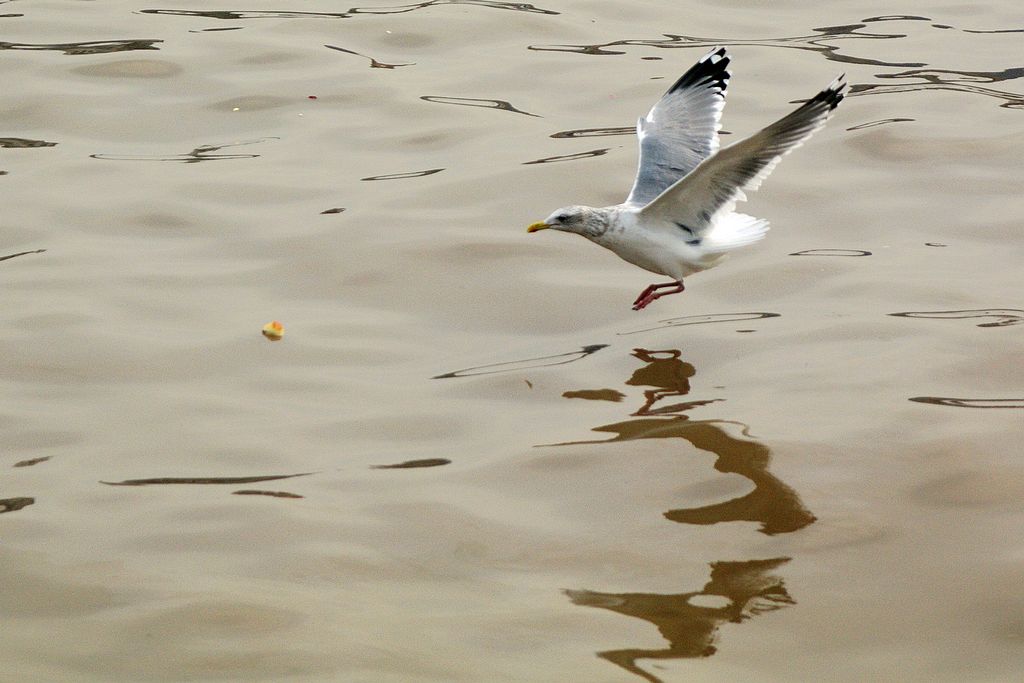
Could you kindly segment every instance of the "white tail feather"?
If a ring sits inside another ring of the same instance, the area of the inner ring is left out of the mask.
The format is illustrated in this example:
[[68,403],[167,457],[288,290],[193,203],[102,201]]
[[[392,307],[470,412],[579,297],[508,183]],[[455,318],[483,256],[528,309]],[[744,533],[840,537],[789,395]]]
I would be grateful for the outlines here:
[[763,219],[759,219],[742,213],[730,213],[726,215],[716,217],[710,231],[706,235],[703,241],[704,248],[713,252],[722,252],[754,243],[763,238],[769,229],[769,222]]

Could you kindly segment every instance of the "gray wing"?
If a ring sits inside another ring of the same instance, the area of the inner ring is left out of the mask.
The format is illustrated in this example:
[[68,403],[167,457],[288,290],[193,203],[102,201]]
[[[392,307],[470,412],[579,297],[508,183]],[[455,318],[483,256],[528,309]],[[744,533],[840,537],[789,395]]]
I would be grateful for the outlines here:
[[633,187],[625,203],[640,206],[645,205],[693,169],[719,147],[718,132],[730,72],[726,69],[731,59],[724,48],[717,48],[703,57],[678,80],[652,108],[648,114],[638,120],[637,131],[640,148],[639,166]]
[[694,235],[701,236],[712,223],[716,212],[728,213],[733,210],[736,202],[745,199],[744,190],[756,190],[785,154],[799,146],[824,124],[845,95],[845,76],[840,76],[826,88],[793,112],[752,136],[722,149],[705,160],[692,172],[677,182],[642,209],[641,214],[665,225],[674,224]]

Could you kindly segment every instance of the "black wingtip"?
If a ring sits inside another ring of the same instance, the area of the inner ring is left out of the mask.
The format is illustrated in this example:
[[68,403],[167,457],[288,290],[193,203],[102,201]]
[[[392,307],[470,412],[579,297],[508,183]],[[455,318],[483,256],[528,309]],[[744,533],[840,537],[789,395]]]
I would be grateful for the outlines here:
[[730,73],[727,69],[731,59],[725,47],[718,47],[705,55],[676,81],[666,93],[672,93],[682,89],[700,86],[706,86],[717,89],[724,97],[727,87]]
[[847,88],[846,77],[845,73],[837,77],[834,81],[811,100],[809,102],[821,102],[828,106],[829,111],[833,111],[845,97]]

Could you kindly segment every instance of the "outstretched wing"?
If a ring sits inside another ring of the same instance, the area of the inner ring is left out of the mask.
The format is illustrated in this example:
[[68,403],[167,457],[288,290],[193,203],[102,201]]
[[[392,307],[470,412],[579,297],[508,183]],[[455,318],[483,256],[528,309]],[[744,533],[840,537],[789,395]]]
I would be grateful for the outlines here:
[[800,145],[824,124],[845,95],[845,76],[840,76],[826,88],[793,112],[750,137],[722,149],[705,160],[691,172],[666,190],[641,210],[641,215],[655,223],[673,223],[690,235],[702,236],[711,224],[716,213],[730,213],[737,202],[745,199],[744,190],[755,190],[785,155]]
[[726,69],[731,59],[724,48],[717,48],[702,58],[681,77],[637,124],[640,153],[637,175],[632,189],[625,203],[640,206],[647,204],[675,182],[690,172],[703,160],[713,153],[719,146],[718,131],[730,72]]

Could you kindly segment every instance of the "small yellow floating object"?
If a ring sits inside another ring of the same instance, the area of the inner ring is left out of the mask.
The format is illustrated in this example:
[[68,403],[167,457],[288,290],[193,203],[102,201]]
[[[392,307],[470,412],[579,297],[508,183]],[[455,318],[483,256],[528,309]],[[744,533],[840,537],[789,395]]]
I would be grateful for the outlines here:
[[277,341],[281,340],[284,334],[283,324],[275,320],[265,325],[262,329],[262,334],[267,338],[273,341]]

